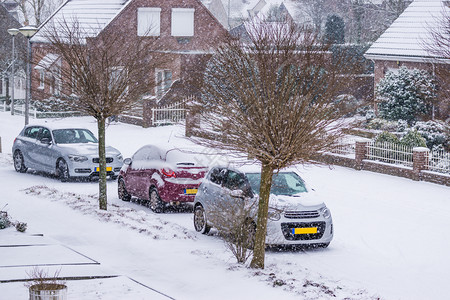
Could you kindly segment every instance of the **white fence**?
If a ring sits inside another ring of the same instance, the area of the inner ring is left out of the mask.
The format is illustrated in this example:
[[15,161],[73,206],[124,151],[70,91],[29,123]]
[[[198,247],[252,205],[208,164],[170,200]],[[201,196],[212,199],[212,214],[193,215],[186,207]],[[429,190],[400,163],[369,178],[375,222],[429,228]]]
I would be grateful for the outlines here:
[[169,124],[173,124],[178,123],[185,120],[186,116],[186,105],[184,101],[183,102],[179,102],[165,106],[156,107],[152,109],[152,125],[155,126]]
[[331,153],[348,156],[354,156],[355,152],[355,143],[342,143],[339,145],[331,151]]
[[431,171],[450,174],[450,153],[442,150],[438,150],[440,151],[431,151],[429,156],[428,165],[428,169]]
[[[49,112],[44,112],[36,110],[33,106],[29,105],[29,117],[34,118],[57,118],[62,117],[79,116],[82,114],[81,113],[74,111]],[[25,105],[23,104],[20,105],[16,104],[14,106],[14,113],[15,115],[24,116],[25,114]],[[6,112],[6,111],[10,111],[10,106],[5,103],[7,102],[3,102],[0,106],[1,111]]]
[[385,142],[380,142],[370,141],[367,146],[367,159],[372,160],[384,162],[392,164],[397,164],[406,166],[411,167],[413,166],[413,147]]

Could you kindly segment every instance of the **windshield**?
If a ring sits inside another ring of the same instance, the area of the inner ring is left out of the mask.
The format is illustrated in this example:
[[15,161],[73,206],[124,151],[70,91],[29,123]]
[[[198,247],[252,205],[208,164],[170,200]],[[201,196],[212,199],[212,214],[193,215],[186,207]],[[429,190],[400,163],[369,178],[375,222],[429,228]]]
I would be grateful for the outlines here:
[[[292,195],[300,193],[307,192],[307,190],[302,179],[294,172],[279,172],[278,174],[274,174],[272,178],[272,182],[271,193],[277,195]],[[247,173],[246,175],[249,181],[251,187],[254,193],[259,194],[260,187],[261,173]]]
[[85,143],[96,143],[98,142],[96,138],[91,131],[90,131],[86,129],[57,129],[59,130],[54,130],[52,131],[55,141],[55,143],[60,144],[64,144]]

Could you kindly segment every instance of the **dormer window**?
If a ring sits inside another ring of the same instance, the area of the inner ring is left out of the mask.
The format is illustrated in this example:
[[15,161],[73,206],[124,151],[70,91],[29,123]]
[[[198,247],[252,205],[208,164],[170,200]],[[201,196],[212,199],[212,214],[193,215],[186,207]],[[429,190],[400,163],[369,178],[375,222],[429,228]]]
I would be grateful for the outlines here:
[[161,8],[146,7],[138,8],[137,25],[137,36],[160,36],[160,20]]
[[172,8],[171,29],[171,35],[177,37],[190,37],[194,35],[194,16],[195,8]]

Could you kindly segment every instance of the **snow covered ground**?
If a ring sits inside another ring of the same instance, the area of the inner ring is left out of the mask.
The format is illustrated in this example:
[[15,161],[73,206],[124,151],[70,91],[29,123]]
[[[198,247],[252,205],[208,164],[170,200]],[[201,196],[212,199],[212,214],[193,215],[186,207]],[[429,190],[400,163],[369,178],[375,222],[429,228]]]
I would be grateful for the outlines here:
[[[108,181],[108,211],[98,211],[96,199],[99,185],[95,182],[74,182],[62,183],[51,177],[33,173],[19,174],[14,171],[11,154],[12,142],[23,126],[23,118],[0,112],[0,138],[3,152],[0,156],[0,208],[7,204],[6,209],[13,219],[28,223],[28,231],[23,235],[11,229],[0,230],[0,281],[2,277],[22,277],[28,268],[1,267],[36,261],[41,265],[57,263],[57,253],[72,253],[66,257],[75,263],[79,261],[87,264],[62,266],[61,274],[121,275],[113,278],[67,282],[69,299],[157,299],[154,290],[176,299],[429,299],[448,299],[447,287],[450,273],[450,187],[339,167],[298,166],[299,173],[323,198],[333,214],[335,237],[328,249],[292,251],[267,250],[265,270],[257,271],[238,265],[217,236],[204,236],[194,231],[191,212],[175,212],[167,214],[155,214],[141,204],[121,202],[117,196],[117,182]],[[186,145],[191,143],[183,138],[183,128],[176,126],[144,129],[136,126],[118,123],[107,127],[107,143],[119,149],[128,158],[141,146],[148,143]],[[41,244],[48,245],[46,255],[36,251],[36,257],[26,257],[18,251],[7,250],[1,247],[10,238],[30,240],[33,233],[43,233]],[[0,299],[25,299],[28,293],[22,282],[0,283]],[[53,120],[37,120],[31,119],[31,123],[54,122],[86,127],[96,133],[96,123],[91,117]],[[83,256],[76,256],[67,248]]]

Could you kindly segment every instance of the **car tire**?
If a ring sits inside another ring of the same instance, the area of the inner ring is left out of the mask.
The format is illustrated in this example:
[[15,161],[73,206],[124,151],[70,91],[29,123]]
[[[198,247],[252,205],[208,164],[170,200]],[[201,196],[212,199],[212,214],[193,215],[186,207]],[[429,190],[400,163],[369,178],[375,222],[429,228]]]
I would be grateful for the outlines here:
[[195,206],[194,211],[194,219],[193,217],[194,226],[195,230],[203,234],[207,234],[210,230],[211,228],[207,223],[206,214],[204,209],[202,205],[201,206],[200,204]]
[[118,181],[118,195],[119,199],[123,201],[128,202],[131,200],[131,195],[127,192],[124,180],[125,179],[121,178]]
[[70,178],[69,173],[69,169],[67,164],[65,160],[64,159],[60,159],[57,163],[57,175],[61,182],[67,182],[69,179]]
[[161,199],[156,189],[155,188],[151,188],[150,190],[149,197],[149,206],[152,211],[156,213],[160,213],[164,212],[164,203]]
[[13,157],[14,165],[15,169],[17,172],[24,173],[27,171],[27,168],[24,163],[24,159],[22,154],[21,151],[17,150],[17,152],[16,150]]

